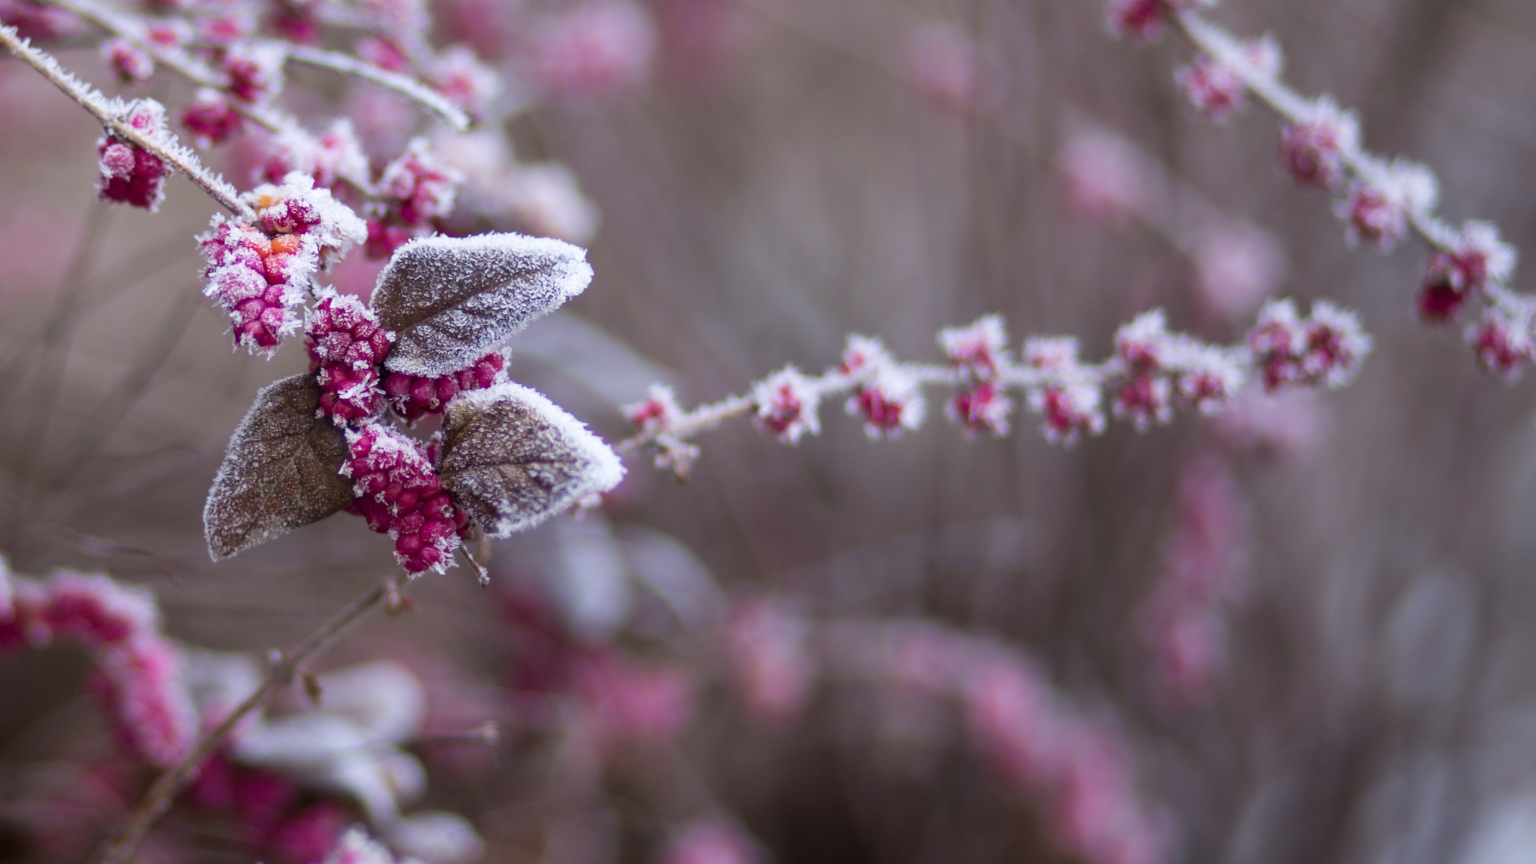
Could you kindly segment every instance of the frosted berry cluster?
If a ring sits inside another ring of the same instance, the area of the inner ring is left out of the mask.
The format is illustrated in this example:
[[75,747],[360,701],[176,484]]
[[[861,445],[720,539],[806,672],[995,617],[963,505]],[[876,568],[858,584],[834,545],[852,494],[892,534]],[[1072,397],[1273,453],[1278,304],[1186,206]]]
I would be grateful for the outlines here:
[[815,383],[791,365],[772,374],[754,386],[752,403],[756,408],[756,420],[762,428],[788,443],[797,443],[804,434],[819,434],[820,426],[817,410],[821,394]]
[[412,237],[430,229],[434,220],[447,216],[452,211],[458,186],[463,182],[463,175],[442,162],[434,155],[425,139],[415,139],[402,155],[384,168],[373,190],[376,197],[367,225],[367,255],[373,258],[386,258]]
[[274,353],[281,340],[298,331],[301,322],[298,311],[313,288],[315,274],[365,238],[365,226],[351,210],[333,198],[328,190],[315,188],[309,175],[290,174],[281,186],[263,185],[242,197],[256,213],[251,222],[215,218],[212,229],[198,238],[207,264],[205,294],[214,299],[231,318],[236,344],[253,352]]
[[843,375],[859,377],[858,387],[846,403],[846,410],[851,415],[863,417],[866,434],[872,439],[898,437],[902,432],[916,430],[921,425],[926,409],[918,380],[899,364],[878,339],[855,335],[850,337],[838,369]]
[[961,389],[947,405],[947,414],[969,435],[985,432],[997,436],[1005,435],[1009,430],[1008,416],[1013,407],[1013,401],[1005,395],[998,379],[1001,368],[1009,362],[1005,329],[1000,315],[987,315],[966,327],[946,328],[940,331],[937,339],[951,366],[960,375]]
[[498,380],[504,368],[505,360],[500,352],[492,352],[464,370],[437,377],[427,377],[391,372],[384,379],[383,388],[395,413],[408,421],[414,421],[429,414],[441,414],[448,402],[461,392],[485,388]]
[[320,411],[340,424],[358,422],[377,413],[380,405],[379,368],[392,343],[392,334],[379,326],[376,316],[356,296],[332,294],[324,297],[310,312],[305,327],[312,372],[316,373],[321,392]]
[[446,568],[461,536],[468,536],[470,526],[468,513],[457,507],[443,487],[433,467],[433,460],[413,440],[385,426],[371,424],[347,434],[350,456],[340,472],[353,480],[356,498],[346,511],[363,517],[371,529],[395,538],[395,558],[411,575],[434,569],[441,573]]
[[1142,314],[1119,330],[1115,338],[1116,357],[1124,369],[1124,379],[1111,400],[1114,415],[1130,420],[1140,430],[1152,423],[1167,423],[1171,419],[1175,394],[1206,414],[1218,412],[1235,396],[1243,382],[1243,369],[1238,360],[1222,349],[1196,342],[1188,337],[1169,333],[1161,309]]
[[[1202,55],[1189,65],[1176,71],[1175,80],[1195,108],[1213,120],[1220,121],[1244,107],[1248,84],[1242,72],[1229,60],[1218,59],[1208,55]],[[1278,44],[1272,39],[1267,37],[1243,43],[1241,53],[1254,74],[1272,78],[1281,72],[1282,58]]]
[[[161,156],[127,141],[120,140],[109,132],[97,141],[99,164],[97,188],[99,200],[111,203],[123,203],[153,211],[157,210],[164,197],[164,183],[171,170]],[[163,106],[151,99],[142,99],[129,104],[121,117],[125,123],[154,142],[168,143],[169,134]]]
[[97,664],[98,677],[93,687],[112,719],[114,731],[129,749],[153,765],[171,765],[189,752],[198,730],[197,718],[181,679],[181,656],[177,646],[161,634],[159,612],[152,595],[146,588],[125,586],[104,576],[58,571],[42,582],[15,576],[0,558],[0,652],[67,642],[83,645]]
[[1272,389],[1288,385],[1340,387],[1354,377],[1363,358],[1371,349],[1371,338],[1361,330],[1356,316],[1325,301],[1315,301],[1310,315],[1303,320],[1292,301],[1269,302],[1259,313],[1257,325],[1249,335],[1249,344],[1266,387]]

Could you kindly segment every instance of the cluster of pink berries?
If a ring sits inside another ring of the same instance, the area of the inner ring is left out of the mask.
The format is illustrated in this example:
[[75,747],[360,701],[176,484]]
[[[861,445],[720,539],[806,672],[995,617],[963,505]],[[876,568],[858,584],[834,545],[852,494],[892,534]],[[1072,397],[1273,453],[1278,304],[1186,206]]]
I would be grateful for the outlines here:
[[430,569],[444,570],[462,538],[470,533],[469,517],[444,490],[434,468],[432,457],[412,440],[395,430],[378,424],[367,424],[360,430],[348,431],[350,457],[340,472],[354,481],[355,499],[346,511],[364,518],[371,529],[394,537],[396,558],[409,573],[417,574]]
[[461,392],[488,387],[497,380],[504,368],[505,359],[501,353],[494,352],[483,357],[469,368],[438,377],[427,377],[391,372],[384,379],[383,388],[393,411],[409,422],[430,414],[442,413],[448,402]]
[[172,765],[189,752],[198,731],[197,716],[182,682],[182,657],[176,645],[161,634],[158,608],[148,589],[121,585],[104,576],[60,571],[40,582],[14,576],[0,559],[0,651],[34,648],[67,641],[85,646],[96,662],[99,675],[94,687],[112,718],[114,730],[127,747],[152,765]]
[[314,288],[313,275],[366,237],[363,223],[325,189],[316,189],[310,177],[296,173],[288,176],[282,186],[264,185],[243,196],[257,214],[253,223],[216,218],[212,229],[198,238],[207,264],[205,294],[216,300],[231,318],[237,345],[271,355],[283,338],[296,332],[301,324],[297,311]]
[[402,155],[384,168],[373,190],[376,200],[371,206],[367,226],[367,255],[372,258],[386,258],[412,237],[429,230],[435,220],[445,217],[452,211],[458,187],[464,179],[459,172],[441,162],[424,139],[415,139]]
[[1012,400],[1004,394],[1000,372],[1008,362],[1006,333],[1000,316],[987,315],[967,327],[946,328],[939,333],[938,340],[952,367],[960,376],[961,391],[947,405],[947,414],[969,434],[985,432],[998,436],[1008,434],[1008,418],[1013,406]]
[[1356,316],[1326,301],[1316,301],[1308,318],[1301,318],[1292,302],[1286,300],[1267,303],[1260,311],[1257,324],[1247,339],[1266,387],[1271,390],[1290,385],[1339,387],[1354,377],[1363,358],[1371,348],[1371,338],[1361,330]]
[[[162,157],[130,142],[120,140],[109,133],[98,140],[99,173],[97,188],[99,200],[114,203],[124,203],[152,211],[156,211],[164,196],[164,184],[170,170]],[[126,124],[157,143],[170,143],[163,106],[151,99],[142,99],[129,104],[122,111],[122,118]]]
[[320,411],[342,425],[358,422],[377,413],[379,406],[378,369],[392,344],[392,334],[380,327],[375,314],[354,296],[332,294],[323,298],[309,314],[305,327],[309,356],[321,390]]

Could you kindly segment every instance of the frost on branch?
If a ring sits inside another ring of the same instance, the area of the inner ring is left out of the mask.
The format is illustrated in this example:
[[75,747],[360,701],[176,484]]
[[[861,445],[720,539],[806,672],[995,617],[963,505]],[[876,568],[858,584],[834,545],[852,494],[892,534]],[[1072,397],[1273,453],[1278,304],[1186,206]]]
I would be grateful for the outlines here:
[[398,249],[382,273],[371,302],[382,326],[398,334],[395,346],[385,363],[390,371],[433,378],[469,368],[535,320],[583,291],[593,276],[582,249],[560,241],[513,234],[494,234],[463,238],[437,237],[415,240]]
[[344,435],[328,418],[317,416],[322,392],[313,375],[303,374],[282,379],[264,388],[234,434],[204,509],[205,534],[213,559],[224,558],[308,524],[325,518],[347,507],[353,501],[352,482],[338,473],[349,452]]
[[[1006,435],[1015,401],[1008,391],[1023,391],[1026,407],[1045,418],[1040,428],[1048,440],[1070,445],[1083,435],[1104,431],[1106,401],[1114,416],[1129,421],[1139,430],[1170,421],[1179,405],[1210,415],[1225,411],[1252,376],[1268,391],[1295,386],[1338,388],[1352,380],[1372,345],[1353,314],[1320,300],[1304,319],[1289,300],[1266,305],[1246,339],[1235,345],[1219,345],[1168,330],[1162,309],[1144,312],[1116,331],[1114,354],[1097,364],[1080,361],[1075,337],[1034,337],[1025,341],[1020,362],[1012,358],[1002,318],[988,314],[969,325],[942,329],[937,339],[948,360],[945,365],[898,362],[875,338],[850,336],[840,364],[814,376],[789,366],[754,384],[749,392],[684,412],[669,389],[654,385],[647,399],[622,409],[639,433],[618,445],[620,453],[644,446],[654,451],[656,464],[684,480],[699,451],[688,439],[735,417],[752,416],[762,428],[789,444],[821,430],[817,410],[822,399],[848,393],[847,412],[863,416],[870,438],[893,437],[900,431],[917,428],[923,418],[922,385],[952,388],[945,413],[968,434]],[[1536,310],[1506,297],[1469,336],[1488,365],[1513,371],[1536,354],[1530,333]]]
[[611,490],[622,478],[625,471],[612,449],[576,419],[533,390],[507,381],[487,389],[462,393],[446,408],[438,470],[444,486],[488,534],[499,536],[528,528],[590,496]]

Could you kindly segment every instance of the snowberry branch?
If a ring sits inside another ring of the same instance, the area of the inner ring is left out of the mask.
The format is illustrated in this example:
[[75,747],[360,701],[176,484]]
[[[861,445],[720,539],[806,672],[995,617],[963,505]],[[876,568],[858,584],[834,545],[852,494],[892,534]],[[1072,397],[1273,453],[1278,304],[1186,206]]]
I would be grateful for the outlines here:
[[130,106],[118,100],[110,100],[69,73],[50,55],[31,46],[30,41],[19,37],[14,27],[0,26],[0,44],[41,74],[103,124],[113,138],[128,142],[137,149],[153,154],[181,173],[226,209],[242,218],[251,218],[252,212],[239,198],[238,192],[218,175],[203,167],[194,153],[178,143],[170,133],[135,124],[129,120]]
[[1336,196],[1335,211],[1345,222],[1350,242],[1368,241],[1386,251],[1412,231],[1432,250],[1417,297],[1418,312],[1428,323],[1447,324],[1455,320],[1471,298],[1482,301],[1482,317],[1467,327],[1464,335],[1483,367],[1512,381],[1536,358],[1536,298],[1511,289],[1517,254],[1491,222],[1470,220],[1457,227],[1435,215],[1439,186],[1430,168],[1397,157],[1389,161],[1362,148],[1358,116],[1339,107],[1329,95],[1311,99],[1289,88],[1280,78],[1282,60],[1279,46],[1269,37],[1245,42],[1193,12],[1192,5],[1212,5],[1213,0],[1110,0],[1110,28],[1121,35],[1151,39],[1166,25],[1180,31],[1200,52],[1196,60],[1176,73],[1176,81],[1199,110],[1218,120],[1242,107],[1250,92],[1285,120],[1280,147],[1281,161],[1299,184],[1323,189]]
[[190,753],[159,776],[129,816],[105,843],[95,859],[96,864],[126,864],[132,860],[139,844],[156,821],[167,812],[175,798],[196,778],[198,769],[215,753],[242,720],[260,708],[280,690],[296,680],[308,662],[331,646],[350,626],[375,607],[384,604],[393,610],[403,608],[404,598],[395,579],[391,577],[354,600],[288,652],[278,655],[260,686],[248,696],[221,722],[202,737]]
[[699,452],[689,439],[730,419],[752,415],[762,428],[789,444],[820,430],[818,407],[823,399],[847,395],[847,413],[862,416],[870,438],[893,437],[920,427],[926,411],[921,392],[924,386],[939,386],[958,391],[947,400],[946,413],[970,435],[985,432],[997,436],[1007,435],[1013,403],[1007,391],[1023,391],[1026,406],[1043,417],[1042,431],[1050,441],[1070,444],[1083,434],[1097,435],[1105,429],[1103,404],[1108,390],[1111,413],[1143,430],[1152,424],[1170,422],[1176,401],[1208,413],[1220,412],[1254,374],[1269,391],[1290,386],[1338,388],[1351,381],[1372,344],[1353,314],[1320,300],[1304,318],[1289,300],[1267,303],[1243,343],[1224,347],[1168,331],[1162,310],[1147,311],[1116,331],[1114,354],[1099,363],[1081,363],[1075,337],[1036,337],[1025,341],[1019,361],[1011,358],[1001,317],[989,314],[969,326],[943,329],[937,339],[948,359],[947,365],[898,362],[876,338],[850,335],[840,364],[812,377],[789,366],[754,384],[751,391],[683,412],[670,388],[653,384],[647,398],[623,409],[640,432],[615,446],[620,454],[651,448],[657,466],[685,478]]

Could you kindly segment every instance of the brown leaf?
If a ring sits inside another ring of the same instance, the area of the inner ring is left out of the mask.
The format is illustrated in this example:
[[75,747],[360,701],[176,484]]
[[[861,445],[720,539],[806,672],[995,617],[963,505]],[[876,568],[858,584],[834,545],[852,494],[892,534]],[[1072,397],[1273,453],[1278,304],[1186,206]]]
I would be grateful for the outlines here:
[[346,507],[353,499],[352,482],[337,473],[349,453],[345,435],[329,419],[316,416],[321,391],[312,373],[283,378],[263,389],[233,435],[204,509],[205,534],[213,559],[224,558],[328,516]]
[[580,422],[535,391],[507,381],[487,389],[464,392],[448,405],[443,422],[443,437],[438,471],[445,488],[487,533],[500,536],[529,528],[590,494],[609,491],[622,479],[624,470],[615,452]]
[[502,345],[533,321],[584,290],[593,275],[583,249],[557,240],[506,233],[461,238],[435,237],[414,240],[399,248],[381,274],[371,302],[382,326],[396,333],[396,341],[384,364],[392,371],[421,376],[438,376],[463,369]]

